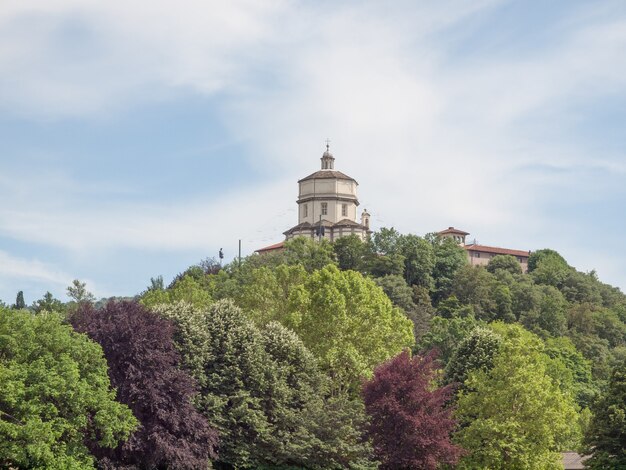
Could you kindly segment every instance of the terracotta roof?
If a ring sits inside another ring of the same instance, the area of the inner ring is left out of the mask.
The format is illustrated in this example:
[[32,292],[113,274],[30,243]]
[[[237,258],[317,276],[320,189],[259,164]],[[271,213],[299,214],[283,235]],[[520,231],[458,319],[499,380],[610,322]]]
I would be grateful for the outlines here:
[[333,228],[346,227],[355,227],[365,229],[367,230],[367,227],[361,224],[356,222],[349,219],[343,219],[337,222],[338,223],[333,223],[323,218],[322,221],[318,221],[312,224],[308,222],[304,222],[293,227],[282,233],[285,235],[288,235],[296,231],[304,229],[309,229],[317,227],[321,224],[325,227]]
[[520,257],[524,257],[528,258],[530,254],[530,251],[515,250],[504,248],[494,247],[475,244],[464,245],[465,249],[469,251],[474,251],[505,255],[510,255]]
[[588,456],[582,456],[575,452],[561,452],[562,459],[562,463],[565,470],[577,470],[585,468],[584,461],[588,459]]
[[280,242],[272,245],[255,250],[256,253],[262,253],[277,250],[283,249],[284,245],[284,241]]
[[453,227],[448,227],[448,228],[437,233],[441,235],[450,233],[455,234],[465,235],[469,235],[469,233],[458,229],[456,229]]
[[356,181],[352,178],[339,171],[331,170],[319,170],[300,180],[297,182],[299,183],[306,180],[313,179],[342,179]]

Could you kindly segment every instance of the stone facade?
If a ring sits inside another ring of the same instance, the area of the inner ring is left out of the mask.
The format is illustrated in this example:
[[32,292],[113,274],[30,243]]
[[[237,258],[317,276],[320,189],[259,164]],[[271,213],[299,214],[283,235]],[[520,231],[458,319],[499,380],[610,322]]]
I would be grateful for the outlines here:
[[357,222],[359,201],[357,195],[357,181],[343,173],[334,169],[335,158],[330,152],[328,146],[321,158],[321,169],[298,181],[299,189],[297,202],[298,206],[298,224],[283,233],[287,240],[296,236],[304,236],[316,239],[324,238],[331,241],[343,236],[356,235],[364,240],[370,232],[369,223],[369,214],[365,209],[361,214],[360,221]]

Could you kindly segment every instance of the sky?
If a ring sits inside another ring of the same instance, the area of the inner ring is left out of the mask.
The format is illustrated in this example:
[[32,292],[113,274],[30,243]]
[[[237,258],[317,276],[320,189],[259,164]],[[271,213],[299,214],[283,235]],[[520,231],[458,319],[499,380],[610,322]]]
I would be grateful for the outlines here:
[[179,0],[175,2],[147,0],[3,0],[0,4],[0,299],[12,304],[21,289],[28,305],[48,291],[65,301],[65,288],[77,277],[98,297],[136,295],[160,274],[168,282],[178,273],[223,248],[226,262],[234,259],[241,238],[244,255],[283,239],[282,232],[297,223],[297,180],[317,170],[327,137],[336,160],[335,167],[358,180],[361,206],[371,212],[373,229],[392,226],[403,233],[425,234],[452,226],[463,229],[481,244],[528,250],[554,248],[581,272],[596,270],[601,280],[626,289],[626,253],[621,242],[626,229],[626,3],[622,1],[449,0],[376,2],[372,1]]

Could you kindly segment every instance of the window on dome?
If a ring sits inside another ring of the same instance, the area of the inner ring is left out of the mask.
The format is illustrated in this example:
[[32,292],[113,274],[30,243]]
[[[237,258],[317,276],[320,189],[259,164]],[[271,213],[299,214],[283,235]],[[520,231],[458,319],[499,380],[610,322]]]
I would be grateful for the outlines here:
[[347,216],[347,204],[342,204],[342,216]]
[[321,202],[321,215],[327,215],[327,211],[328,207],[327,208],[327,203],[323,202],[322,204]]
[[309,205],[305,204],[303,206],[303,216],[305,219],[308,215],[308,206]]

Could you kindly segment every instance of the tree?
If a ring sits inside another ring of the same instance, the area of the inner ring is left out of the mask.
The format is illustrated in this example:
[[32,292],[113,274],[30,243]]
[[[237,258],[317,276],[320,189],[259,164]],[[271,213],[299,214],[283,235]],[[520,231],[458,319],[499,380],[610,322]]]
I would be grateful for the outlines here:
[[412,286],[413,294],[413,301],[415,305],[415,308],[406,312],[407,316],[411,319],[414,325],[414,334],[416,341],[419,341],[422,336],[428,329],[429,323],[435,311],[432,305],[428,289],[420,286]]
[[569,274],[572,270],[563,257],[554,250],[546,249],[535,251],[530,255],[528,262],[528,271],[532,276],[535,281],[539,284],[551,285],[555,287],[560,288]]
[[359,236],[356,235],[342,236],[333,242],[333,247],[338,264],[338,267],[342,270],[353,270],[361,272],[365,270],[368,258],[371,258],[371,254],[369,250],[369,245],[361,240]]
[[169,304],[181,301],[184,301],[200,307],[208,307],[212,302],[211,296],[206,289],[202,287],[196,279],[190,275],[186,275],[181,278],[173,285],[166,290],[160,289],[150,289],[143,294],[140,302],[147,307],[152,308],[160,304]]
[[415,235],[409,234],[400,237],[399,244],[399,252],[404,258],[404,276],[408,285],[416,285],[430,289],[434,288],[434,283],[432,275],[435,263],[435,255],[433,247],[429,242],[422,238]]
[[174,347],[173,340],[174,329],[171,323],[150,312],[136,302],[109,302],[104,309],[96,310],[89,304],[84,304],[71,316],[71,322],[77,331],[84,333],[101,345],[109,366],[109,375],[112,385],[118,389],[118,400],[129,406],[140,421],[141,426],[126,442],[114,449],[92,448],[93,452],[100,460],[116,467],[193,469],[209,467],[209,459],[216,459],[217,434],[208,424],[205,418],[196,411],[191,401],[196,392],[196,385],[189,375],[178,369],[179,356]]
[[232,292],[233,300],[250,315],[257,325],[262,326],[271,321],[276,321],[295,331],[320,362],[322,369],[333,374],[333,384],[342,389],[349,388],[354,396],[358,394],[361,378],[371,374],[375,366],[414,343],[413,324],[399,308],[395,307],[381,289],[373,281],[354,271],[341,271],[335,266],[329,265],[308,275],[301,265],[287,266],[282,265],[272,270],[268,268],[255,269],[244,276],[239,288]]
[[315,270],[321,269],[327,265],[336,265],[335,255],[332,244],[324,239],[318,242],[306,237],[295,237],[285,242],[283,255],[286,263],[291,265],[298,264],[302,265],[306,271],[311,272]]
[[493,274],[498,270],[502,270],[510,273],[514,275],[522,274],[522,270],[520,264],[516,258],[510,255],[496,255],[488,263],[486,268],[489,272]]
[[400,252],[400,240],[402,236],[397,230],[392,227],[390,228],[383,227],[378,231],[373,233],[370,239],[374,252],[386,256],[397,254]]
[[86,289],[86,283],[80,281],[76,279],[72,281],[72,285],[67,287],[67,294],[69,298],[78,304],[85,303],[90,303],[95,301],[94,295]]
[[158,306],[157,310],[159,314],[172,320],[178,326],[175,340],[185,366],[197,380],[200,386],[200,395],[196,401],[199,409],[219,431],[221,440],[219,462],[224,465],[247,468],[259,468],[287,466],[314,468],[364,468],[371,450],[363,440],[360,428],[364,426],[365,418],[354,402],[350,400],[327,398],[327,379],[319,370],[317,361],[294,333],[272,321],[260,330],[233,302],[221,300],[215,303],[208,309],[200,309],[184,303]]
[[493,287],[496,282],[494,276],[482,266],[473,266],[466,264],[456,271],[453,282],[452,293],[462,304],[467,304],[472,306],[477,319],[490,321],[495,319],[496,304],[492,294]]
[[413,289],[407,284],[402,276],[398,275],[388,275],[383,277],[375,279],[376,284],[380,286],[386,295],[389,297],[393,304],[401,308],[406,312],[410,311],[416,308],[416,304],[413,300]]
[[50,312],[57,312],[62,314],[65,313],[66,309],[65,305],[59,300],[55,298],[50,292],[46,292],[43,297],[43,298],[34,302],[32,308],[35,313]]
[[567,330],[566,309],[567,303],[560,291],[554,287],[549,285],[537,286],[539,295],[539,301],[537,306],[531,310],[524,313],[520,316],[520,322],[528,329],[542,336],[563,336]]
[[301,320],[294,328],[305,344],[320,360],[321,367],[329,372],[334,379],[333,383],[341,389],[356,393],[363,377],[370,377],[375,366],[414,344],[412,322],[397,308],[374,282],[353,271],[339,271],[335,266],[328,266],[310,275],[304,285],[303,296],[298,308],[301,313]]
[[26,304],[24,298],[23,291],[19,291],[16,297],[16,301],[13,307],[14,309],[21,310],[26,308]]
[[433,388],[433,382],[438,378],[433,354],[411,357],[409,351],[405,351],[376,368],[373,378],[362,386],[366,410],[371,420],[369,434],[373,441],[376,453],[382,463],[381,469],[419,469],[434,470],[442,464],[455,464],[461,454],[461,448],[450,442],[450,434],[456,424],[451,416],[452,410],[445,406],[452,392],[451,387]]
[[277,463],[286,463],[302,465],[308,468],[375,468],[375,464],[371,462],[372,450],[368,442],[363,439],[367,420],[363,408],[354,400],[349,401],[326,398],[329,383],[327,376],[320,371],[316,360],[295,333],[276,322],[272,322],[262,329],[262,341],[266,351],[274,362],[277,372],[277,381],[273,391],[271,405],[266,408],[266,413],[273,424],[272,438],[273,444],[272,459]]
[[[556,359],[565,366],[571,374],[570,383],[561,384],[571,389],[574,396],[578,404],[583,408],[589,407],[596,397],[598,393],[598,387],[594,382],[592,376],[592,366],[591,361],[587,360],[580,351],[578,351],[570,339],[566,337],[559,337],[545,339],[545,352],[551,359]],[[567,380],[561,373],[561,381]]]
[[164,276],[160,275],[155,278],[151,278],[150,281],[150,285],[147,289],[148,291],[163,290],[164,290],[164,282],[163,277]]
[[612,372],[608,388],[599,401],[593,407],[594,414],[585,437],[586,454],[592,457],[585,463],[586,467],[599,470],[622,469],[626,468],[626,362],[622,362],[616,366]]
[[470,373],[474,371],[479,371],[488,372],[493,366],[494,359],[498,352],[503,339],[490,329],[482,327],[476,327],[468,336],[463,339],[447,364],[445,372],[445,378],[448,383],[457,384],[463,391],[465,388],[465,383]]
[[417,351],[425,352],[435,348],[439,351],[440,355],[442,361],[447,364],[456,349],[465,337],[481,323],[474,318],[472,314],[467,316],[455,316],[451,318],[446,318],[439,316],[432,317],[429,330],[423,335],[416,348]]
[[128,407],[115,401],[115,391],[111,389],[106,364],[100,346],[83,335],[75,333],[69,325],[63,325],[58,314],[34,315],[23,311],[11,312],[3,308],[0,312],[0,416],[0,468],[92,468],[93,460],[85,443],[94,443],[101,447],[113,447],[127,438],[137,423]]
[[559,468],[560,451],[577,443],[579,429],[578,414],[572,397],[560,389],[559,385],[548,373],[549,358],[543,353],[541,340],[517,325],[498,324],[492,327],[504,339],[489,371],[479,370],[471,372],[466,382],[467,390],[459,396],[456,416],[462,425],[454,440],[469,452],[461,461],[460,468],[524,469]]
[[283,264],[273,269],[263,267],[244,273],[240,278],[241,283],[237,289],[230,293],[230,298],[254,320],[257,325],[262,326],[274,320],[280,322],[288,328],[296,328],[301,320],[301,306],[304,301],[304,285],[309,275],[302,265],[287,265]]
[[413,330],[416,341],[428,330],[428,324],[432,315],[433,310],[427,288],[416,285],[409,287],[402,276],[398,275],[388,275],[383,277],[373,279],[383,290],[395,306],[402,308],[407,317],[413,322]]
[[459,269],[468,264],[466,251],[461,247],[451,238],[446,238],[442,240],[438,238],[433,239],[434,244],[435,262],[433,270],[434,288],[432,296],[435,304],[449,296],[452,289],[455,275]]
[[531,273],[538,268],[540,263],[546,260],[552,260],[563,266],[567,266],[567,262],[559,253],[554,250],[550,249],[541,249],[531,253],[528,260],[528,272]]

